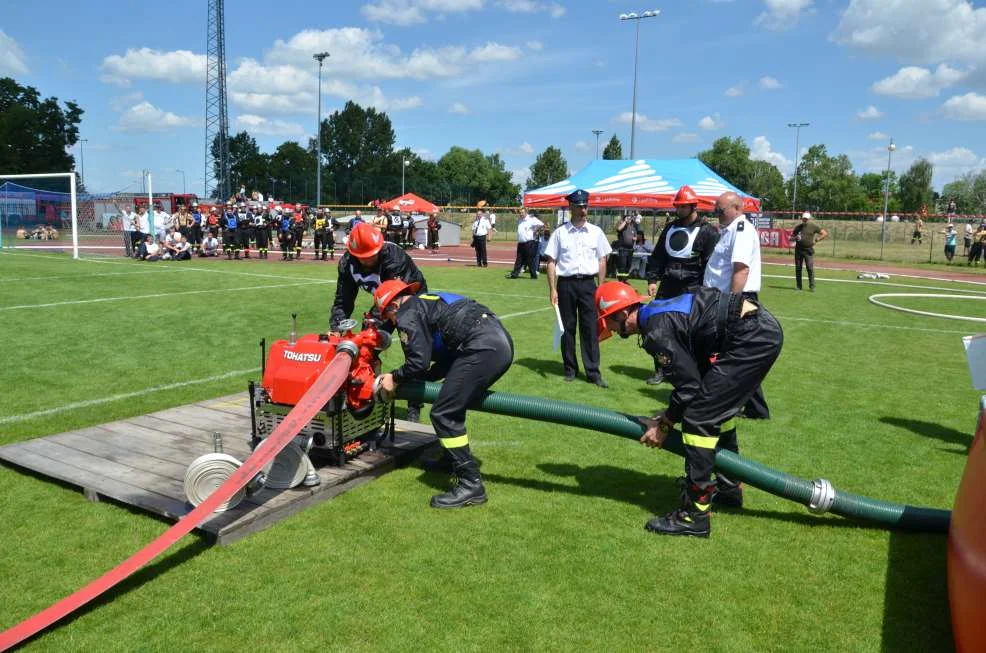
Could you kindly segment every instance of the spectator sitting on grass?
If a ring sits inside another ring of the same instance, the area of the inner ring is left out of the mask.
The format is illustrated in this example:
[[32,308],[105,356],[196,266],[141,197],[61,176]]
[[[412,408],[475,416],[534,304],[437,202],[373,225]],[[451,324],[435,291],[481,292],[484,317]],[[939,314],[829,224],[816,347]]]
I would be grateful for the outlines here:
[[173,247],[172,259],[180,261],[189,260],[191,259],[191,250],[189,241],[178,232]]
[[199,254],[200,257],[213,257],[218,256],[220,244],[218,238],[214,235],[210,234],[204,238]]
[[158,261],[161,257],[161,247],[153,240],[153,236],[149,234],[145,237],[145,241],[140,246],[137,256],[138,259],[148,261]]

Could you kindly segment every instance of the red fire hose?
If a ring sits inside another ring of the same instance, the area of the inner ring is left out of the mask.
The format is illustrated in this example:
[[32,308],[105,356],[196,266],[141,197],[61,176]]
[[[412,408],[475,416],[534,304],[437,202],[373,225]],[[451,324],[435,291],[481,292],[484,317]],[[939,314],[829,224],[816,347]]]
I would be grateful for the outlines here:
[[217,507],[229,499],[256,476],[309,422],[346,381],[351,363],[360,350],[352,341],[344,341],[337,347],[335,356],[319,377],[267,439],[267,444],[254,452],[232,475],[204,501],[151,543],[93,582],[22,622],[0,634],[0,651],[5,651],[53,624],[116,585],[156,557],[210,516]]

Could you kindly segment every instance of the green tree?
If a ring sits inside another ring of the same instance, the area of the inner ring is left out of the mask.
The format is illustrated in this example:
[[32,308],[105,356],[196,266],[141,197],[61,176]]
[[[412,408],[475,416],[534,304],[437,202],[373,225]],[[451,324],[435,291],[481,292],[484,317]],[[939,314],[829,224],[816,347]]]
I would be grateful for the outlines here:
[[[887,176],[887,171],[880,173],[864,173],[858,180],[864,196],[864,211],[878,213],[883,213],[884,195]],[[890,187],[888,199],[888,211],[895,212],[899,210],[898,189],[897,177],[895,171],[890,171],[889,175],[890,181]]]
[[[272,182],[272,176],[269,171],[270,156],[261,153],[255,140],[248,132],[242,131],[227,139],[227,147],[230,169],[230,182],[229,186],[231,193],[236,194],[241,187],[246,187],[247,191],[258,190],[266,195],[271,189],[272,185],[277,184],[278,195],[283,189],[277,181]],[[218,134],[211,147],[214,160],[214,170],[217,180],[221,179],[222,172],[219,168],[218,161],[219,142]],[[215,189],[210,189],[214,195]]]
[[749,167],[749,178],[748,187],[743,189],[745,191],[761,200],[763,208],[775,211],[789,210],[790,204],[786,195],[783,176],[779,169],[774,164],[760,160],[751,160]]
[[942,195],[946,203],[952,198],[956,203],[957,212],[965,214],[972,213],[986,213],[986,171],[967,173],[954,181],[944,186]]
[[485,200],[490,203],[502,205],[515,203],[520,190],[518,186],[512,182],[511,176],[499,154],[485,155],[478,149],[470,150],[454,145],[438,162],[438,168],[450,189],[449,204],[474,204],[481,200]]
[[865,195],[853,170],[851,162],[846,155],[829,156],[824,145],[819,144],[811,146],[801,160],[797,171],[798,179],[798,210],[805,209],[820,211],[851,211],[862,210],[865,205]]
[[901,175],[899,183],[899,197],[902,210],[908,212],[918,212],[923,206],[933,207],[934,192],[932,188],[933,166],[928,160],[921,158],[914,162],[906,172]]
[[[13,78],[3,77],[0,81],[0,169],[9,174],[45,173],[55,171],[69,171],[75,169],[75,159],[67,150],[77,143],[83,110],[72,101],[65,102],[63,108],[56,97],[42,98],[36,88],[19,85]],[[56,186],[39,183],[42,187],[63,191],[60,180],[53,180]]]
[[[278,198],[291,202],[313,203],[316,199],[315,156],[296,142],[288,141],[281,144],[269,159],[268,176],[277,180],[276,187]],[[323,199],[331,186],[330,175],[323,169],[322,180]]]
[[622,144],[615,134],[614,134],[605,147],[602,156],[603,159],[608,160],[619,160],[623,158],[622,149]]
[[742,190],[753,193],[749,190],[752,167],[749,148],[741,137],[732,138],[726,137],[721,137],[714,142],[709,150],[702,151],[697,155],[700,160],[729,182]]
[[535,162],[530,169],[530,175],[526,182],[526,189],[528,190],[545,186],[564,180],[569,174],[567,164],[560,150],[550,145],[542,153],[538,155]]
[[[386,197],[393,189],[382,182],[393,177],[384,173],[393,163],[393,147],[396,139],[392,124],[388,116],[372,107],[365,108],[349,100],[342,110],[332,113],[320,126],[323,163],[334,181],[334,194],[337,200],[348,203],[363,203],[369,199]],[[315,139],[309,141],[309,150],[315,152]],[[399,168],[396,180],[399,188]]]

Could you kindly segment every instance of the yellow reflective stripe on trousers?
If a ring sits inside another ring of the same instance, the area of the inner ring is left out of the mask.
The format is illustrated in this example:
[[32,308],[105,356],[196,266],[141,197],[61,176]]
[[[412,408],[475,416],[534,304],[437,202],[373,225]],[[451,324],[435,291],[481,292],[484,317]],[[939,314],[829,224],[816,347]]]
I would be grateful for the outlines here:
[[439,440],[442,446],[447,449],[464,447],[469,445],[468,435],[464,434],[463,435],[454,437],[444,438],[440,438]]
[[686,433],[682,433],[682,442],[687,446],[710,449],[715,449],[718,440],[718,436],[704,436],[696,434]]
[[736,429],[736,417],[730,419],[723,423],[720,427],[720,433]]

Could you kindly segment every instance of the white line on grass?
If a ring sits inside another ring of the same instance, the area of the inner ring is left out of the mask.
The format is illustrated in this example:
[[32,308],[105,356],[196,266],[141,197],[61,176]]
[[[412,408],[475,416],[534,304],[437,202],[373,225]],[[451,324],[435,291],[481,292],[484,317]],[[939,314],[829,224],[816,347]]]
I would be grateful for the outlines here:
[[0,424],[5,424],[23,421],[35,418],[87,407],[123,400],[154,393],[171,390],[192,385],[221,380],[234,376],[253,373],[257,372],[261,368],[255,367],[249,369],[233,371],[210,377],[156,386],[137,391],[101,398],[82,401],[34,412],[0,418]]
[[774,315],[780,321],[796,321],[854,327],[881,329],[907,330],[934,333],[950,334],[969,335],[968,331],[947,330],[935,328],[929,328],[915,327],[903,325],[893,325],[869,323],[864,323],[840,320],[830,320],[814,318]]
[[531,314],[545,311],[552,310],[553,306],[550,306],[541,308],[527,311],[512,313],[504,315],[498,316],[500,320]]
[[[135,271],[121,272],[99,273],[68,275],[57,275],[34,277],[4,278],[4,282],[43,281],[62,279],[78,279],[94,277],[119,276],[126,276],[140,274],[158,274],[159,270],[133,270]],[[175,268],[166,268],[159,271],[180,271]]]
[[[843,279],[816,277],[816,281],[822,281],[840,283],[860,284],[873,285],[884,287],[894,287],[909,288],[931,290],[940,290],[952,292],[960,292],[986,294],[986,291],[974,290],[965,288],[949,287],[941,287],[913,284],[904,284],[885,281],[873,280]],[[788,279],[792,279],[792,277],[785,275],[777,275],[763,274],[763,278]],[[969,281],[954,281],[957,283],[979,284],[981,282]]]
[[275,284],[235,288],[209,289],[200,290],[171,292],[129,296],[125,296],[58,302],[41,304],[0,307],[0,311],[55,307],[60,306],[135,300],[199,294],[211,294],[216,295],[229,292],[279,288],[324,284],[329,281],[307,281],[291,284]]

